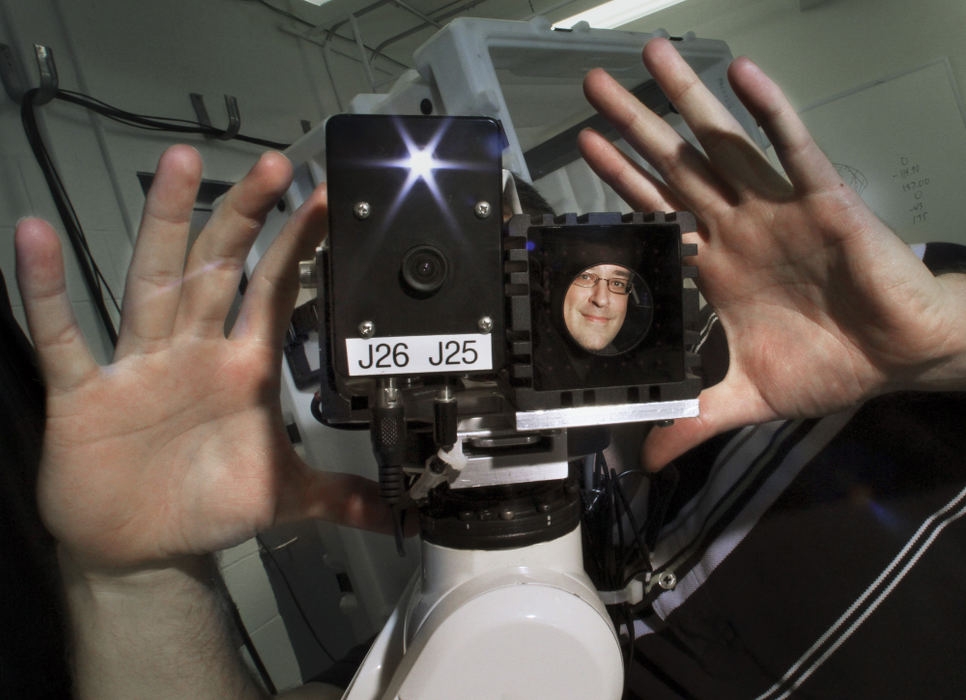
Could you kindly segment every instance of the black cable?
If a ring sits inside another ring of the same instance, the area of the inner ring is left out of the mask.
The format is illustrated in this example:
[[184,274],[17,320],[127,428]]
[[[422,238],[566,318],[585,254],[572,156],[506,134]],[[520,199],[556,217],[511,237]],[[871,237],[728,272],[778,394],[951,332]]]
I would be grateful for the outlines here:
[[[623,540],[623,534],[620,530],[616,507],[616,498],[613,491],[613,484],[608,474],[608,468],[606,460],[602,451],[598,451],[595,460],[595,471],[598,475],[598,482],[604,494],[603,505],[605,516],[600,520],[603,531],[605,574],[606,587],[615,591],[617,582],[621,578],[617,568],[617,563],[621,558],[620,544]],[[618,532],[615,533],[614,525],[618,525]]]
[[[628,514],[628,520],[631,526],[636,546],[644,565],[636,567],[632,573],[625,576],[625,584],[638,575],[645,572],[650,571],[650,551],[643,537],[647,524],[646,519],[642,524],[638,525],[630,505],[630,501],[622,484],[623,480],[629,475],[645,476],[640,469],[628,469],[616,475],[618,492],[624,502],[624,506]],[[623,568],[626,569],[632,565],[630,557],[633,552],[629,552]]]
[[616,479],[616,473],[613,469],[609,469],[609,475],[608,484],[612,495],[614,518],[617,531],[618,541],[615,560],[613,588],[617,589],[622,587],[623,577],[623,567],[626,556],[626,549],[623,524],[625,511],[619,493],[619,485]]
[[[601,450],[595,456],[589,484],[584,484],[586,502],[583,532],[585,551],[597,569],[590,575],[597,588],[615,591],[624,588],[637,576],[650,571],[650,557],[628,497],[621,482],[631,470],[619,473],[608,467],[606,458]],[[609,617],[619,636],[625,676],[624,684],[627,688],[635,653],[636,631],[634,625],[638,608],[627,601],[606,606]],[[644,563],[636,570],[630,570],[630,563]],[[626,630],[626,635],[619,635],[622,627]],[[624,532],[629,527],[630,533]]]
[[[611,476],[615,486],[615,490],[621,502],[633,535],[634,542],[642,560],[649,565],[649,552],[641,536],[641,530],[638,526],[628,499],[620,482],[620,475],[615,475],[614,470],[611,470]],[[629,565],[629,560],[633,550],[632,548],[620,562],[620,568],[621,576],[624,576],[622,585],[626,585],[629,580],[623,573]],[[617,525],[623,529],[623,518]]]
[[602,464],[602,453],[597,453],[594,457],[594,465],[592,485],[595,496],[595,550],[597,554],[600,583],[601,588],[611,589],[612,571],[612,536],[613,532],[609,509],[610,505],[610,500]]
[[[120,306],[114,293],[96,262],[62,180],[45,144],[36,120],[34,100],[39,90],[33,89],[25,93],[21,106],[21,120],[26,137],[46,181],[78,263],[86,286],[112,346],[117,346],[117,332],[106,305],[105,290],[116,310],[120,313]],[[281,150],[287,148],[290,144],[239,134],[231,134],[227,131],[193,121],[174,118],[150,116],[125,111],[96,98],[75,91],[57,90],[56,98],[88,109],[107,118],[134,128],[169,132],[198,134],[223,138],[230,138],[260,146]]]
[[[27,124],[25,130],[39,164],[43,170],[46,177],[50,177],[53,181],[53,186],[56,195],[63,199],[57,204],[65,207],[65,212],[60,212],[67,217],[75,228],[79,229],[79,221],[72,203],[66,194],[66,189],[43,140],[36,122],[33,103],[27,107]],[[108,291],[115,307],[119,312],[119,306],[105,278],[96,263],[85,236],[81,233],[79,239],[85,258],[90,261],[93,272],[97,279],[98,293],[102,293],[100,287],[102,283]]]
[[135,113],[130,113],[92,96],[72,90],[60,89],[54,95],[67,101],[73,101],[82,106],[89,107],[89,103],[100,106],[107,112],[111,112],[120,115],[128,115],[133,118],[137,118],[161,121],[172,123],[181,123],[187,125],[196,126],[197,122],[190,120],[151,115],[146,115]]
[[100,270],[91,252],[79,221],[67,194],[66,190],[46,147],[37,124],[33,101],[39,90],[35,88],[25,92],[21,106],[21,119],[25,134],[40,168],[44,176],[72,247],[75,253],[83,277],[97,312],[104,326],[112,346],[117,344],[117,332],[105,302],[103,288],[107,289],[115,307],[119,309],[117,300]]
[[337,661],[333,654],[329,651],[318,635],[301,605],[290,582],[283,569],[274,555],[271,550],[262,539],[260,535],[256,535],[255,539],[277,570],[298,612],[314,640],[323,653],[334,663]]
[[107,118],[132,127],[160,131],[197,134],[216,137],[224,137],[274,149],[283,150],[291,144],[239,134],[232,135],[227,131],[195,121],[176,118],[144,115],[126,111],[85,94],[67,90],[58,90],[54,97],[61,100],[78,105],[102,115]]

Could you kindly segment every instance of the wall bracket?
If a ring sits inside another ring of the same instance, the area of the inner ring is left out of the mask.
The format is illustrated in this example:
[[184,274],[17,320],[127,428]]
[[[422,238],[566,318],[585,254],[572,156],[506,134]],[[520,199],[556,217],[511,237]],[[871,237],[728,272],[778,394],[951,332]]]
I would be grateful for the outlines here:
[[241,123],[240,114],[236,97],[225,94],[224,98],[229,121],[226,129],[220,130],[213,126],[204,102],[203,96],[197,93],[190,93],[189,96],[199,123],[221,133],[212,134],[211,137],[227,140],[235,138],[239,133]]

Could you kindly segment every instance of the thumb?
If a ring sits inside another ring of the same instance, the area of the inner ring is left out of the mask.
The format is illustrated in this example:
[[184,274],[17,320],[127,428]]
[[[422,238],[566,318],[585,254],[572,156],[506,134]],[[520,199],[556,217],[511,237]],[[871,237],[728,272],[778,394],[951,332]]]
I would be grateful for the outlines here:
[[680,419],[666,427],[656,427],[650,431],[642,446],[641,455],[642,466],[649,471],[659,471],[674,459],[716,435],[738,427],[761,421],[761,417],[755,415],[751,407],[758,404],[755,399],[739,389],[727,380],[702,391],[699,397],[699,417]]
[[297,458],[292,458],[296,465],[294,472],[280,479],[275,524],[312,519],[322,519],[336,524],[389,534],[393,533],[393,525],[390,509],[380,497],[378,483],[361,476],[343,473],[313,470]]

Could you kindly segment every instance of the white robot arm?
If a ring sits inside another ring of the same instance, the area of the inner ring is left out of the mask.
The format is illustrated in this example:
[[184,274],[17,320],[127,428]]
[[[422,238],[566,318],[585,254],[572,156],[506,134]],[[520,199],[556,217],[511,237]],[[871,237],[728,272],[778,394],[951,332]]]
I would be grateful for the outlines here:
[[[451,434],[440,449],[422,450],[431,457],[394,474],[394,500],[399,508],[416,501],[422,510],[421,564],[391,615],[386,604],[396,591],[356,585],[352,604],[373,624],[390,615],[345,696],[348,700],[486,698],[620,698],[624,684],[620,639],[601,595],[584,570],[580,524],[583,507],[569,460],[566,432],[569,427],[694,415],[697,394],[692,376],[683,395],[664,395],[657,379],[621,382],[627,401],[604,398],[612,381],[568,386],[555,394],[556,404],[498,409],[502,384],[476,386],[474,371],[500,368],[469,366],[459,376],[461,410],[434,422]],[[601,65],[687,137],[692,137],[640,63],[640,49],[651,35],[586,28],[556,32],[541,18],[528,22],[459,19],[444,28],[414,54],[417,70],[405,73],[387,94],[356,96],[350,109],[359,115],[412,115],[491,118],[503,127],[502,167],[535,184],[557,211],[619,211],[624,204],[583,165],[574,143],[576,132],[589,124],[606,134],[609,129],[583,100],[579,84],[588,69]],[[343,408],[329,407],[312,396],[332,364],[353,362],[353,347],[368,347],[370,365],[377,365],[374,342],[383,339],[389,356],[409,362],[412,348],[384,330],[398,319],[374,322],[354,305],[359,293],[351,293],[352,304],[318,300],[314,311],[328,304],[329,317],[303,339],[301,371],[283,370],[283,402],[299,426],[308,459],[323,463],[333,450],[343,450],[342,464],[362,461],[366,472],[373,469],[365,436],[318,425],[320,416],[329,426],[408,411],[407,419],[433,424],[432,408],[452,401],[453,381],[412,382],[412,373],[393,366],[377,377],[374,369],[332,382]],[[762,137],[723,79],[732,55],[721,41],[681,37],[679,50],[760,144]],[[291,212],[318,183],[327,180],[325,127],[321,125],[288,149],[297,174],[283,208]],[[473,327],[459,331],[459,360],[478,359],[477,349],[499,333],[529,343],[530,325],[521,332],[516,315],[531,313],[525,301],[503,325],[501,291],[498,309],[472,314]],[[408,565],[383,561],[356,533],[340,532],[332,545],[355,582],[394,579]],[[420,269],[406,270],[413,259],[431,276],[434,265],[458,269],[440,241],[446,232],[432,231],[431,244],[410,246],[399,273],[404,293],[415,300],[432,297],[442,281],[422,285]],[[386,292],[334,233],[330,250],[320,250],[315,271],[308,264],[305,278],[331,294],[333,281],[316,282],[318,274],[370,280],[378,297]],[[509,238],[526,243],[519,256],[497,266],[493,284],[498,290],[534,277],[533,245],[550,240],[532,232],[527,216],[511,221]],[[613,215],[589,220],[544,218],[544,226],[584,231],[609,225],[679,231],[683,221]],[[346,200],[330,181],[330,210],[342,206],[349,224],[371,223],[380,205],[365,198]],[[287,214],[281,210],[268,222],[251,256],[254,264]],[[499,190],[469,202],[476,219],[486,220],[501,195]],[[448,304],[470,307],[475,287],[453,292]],[[634,592],[605,591],[606,605],[633,600]],[[420,330],[404,338],[430,337],[442,350],[449,337]],[[498,223],[485,223],[496,235],[498,255],[508,245]],[[648,303],[643,279],[632,297],[643,307]],[[451,226],[468,239],[475,217],[464,211],[470,226]],[[392,258],[391,249],[382,243],[374,255]],[[353,261],[351,274],[330,258]],[[696,295],[685,290],[683,305],[697,304]],[[513,343],[507,354],[531,352]],[[332,341],[325,337],[327,326],[337,327]],[[408,254],[429,251],[426,261]],[[420,231],[434,224],[418,218]],[[441,486],[447,497],[432,501]],[[378,235],[399,236],[388,228]],[[314,359],[321,345],[321,365]],[[640,579],[628,586],[639,591]]]

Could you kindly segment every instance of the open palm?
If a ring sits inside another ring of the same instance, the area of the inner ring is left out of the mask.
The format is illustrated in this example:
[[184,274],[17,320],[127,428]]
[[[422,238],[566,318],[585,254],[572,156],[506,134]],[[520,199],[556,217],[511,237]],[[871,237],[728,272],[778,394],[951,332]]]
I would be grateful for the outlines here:
[[40,512],[54,536],[87,566],[114,569],[155,564],[232,545],[279,521],[314,516],[378,528],[384,516],[371,483],[355,477],[311,471],[293,452],[282,425],[279,401],[281,342],[297,292],[297,260],[308,255],[326,232],[324,191],[318,191],[294,214],[255,270],[236,323],[226,338],[224,326],[246,255],[264,218],[288,186],[292,169],[280,154],[266,154],[227,196],[184,260],[189,221],[201,173],[200,159],[193,149],[175,146],[163,155],[147,202],[125,290],[121,328],[113,364],[102,368],[94,361],[76,325],[65,291],[60,246],[54,231],[39,219],[22,222],[16,234],[18,278],[30,328],[48,388],[47,419],[39,486]]
[[698,243],[699,288],[719,316],[728,340],[730,364],[725,380],[700,395],[700,416],[651,433],[644,447],[644,464],[656,469],[705,438],[731,428],[781,417],[816,416],[842,408],[879,393],[898,388],[932,388],[949,376],[948,364],[961,361],[966,335],[962,313],[963,279],[934,278],[903,242],[847,187],[813,141],[779,89],[750,60],[737,59],[728,72],[735,91],[763,127],[783,165],[787,178],[775,171],[730,113],[714,98],[667,40],[657,39],[644,48],[645,65],[694,132],[704,153],[682,139],[669,125],[638,102],[603,71],[591,71],[584,84],[587,97],[664,179],[657,181],[594,131],[582,132],[579,142],[586,161],[634,207],[643,210],[691,210],[699,220],[699,230],[685,235],[685,241]]

